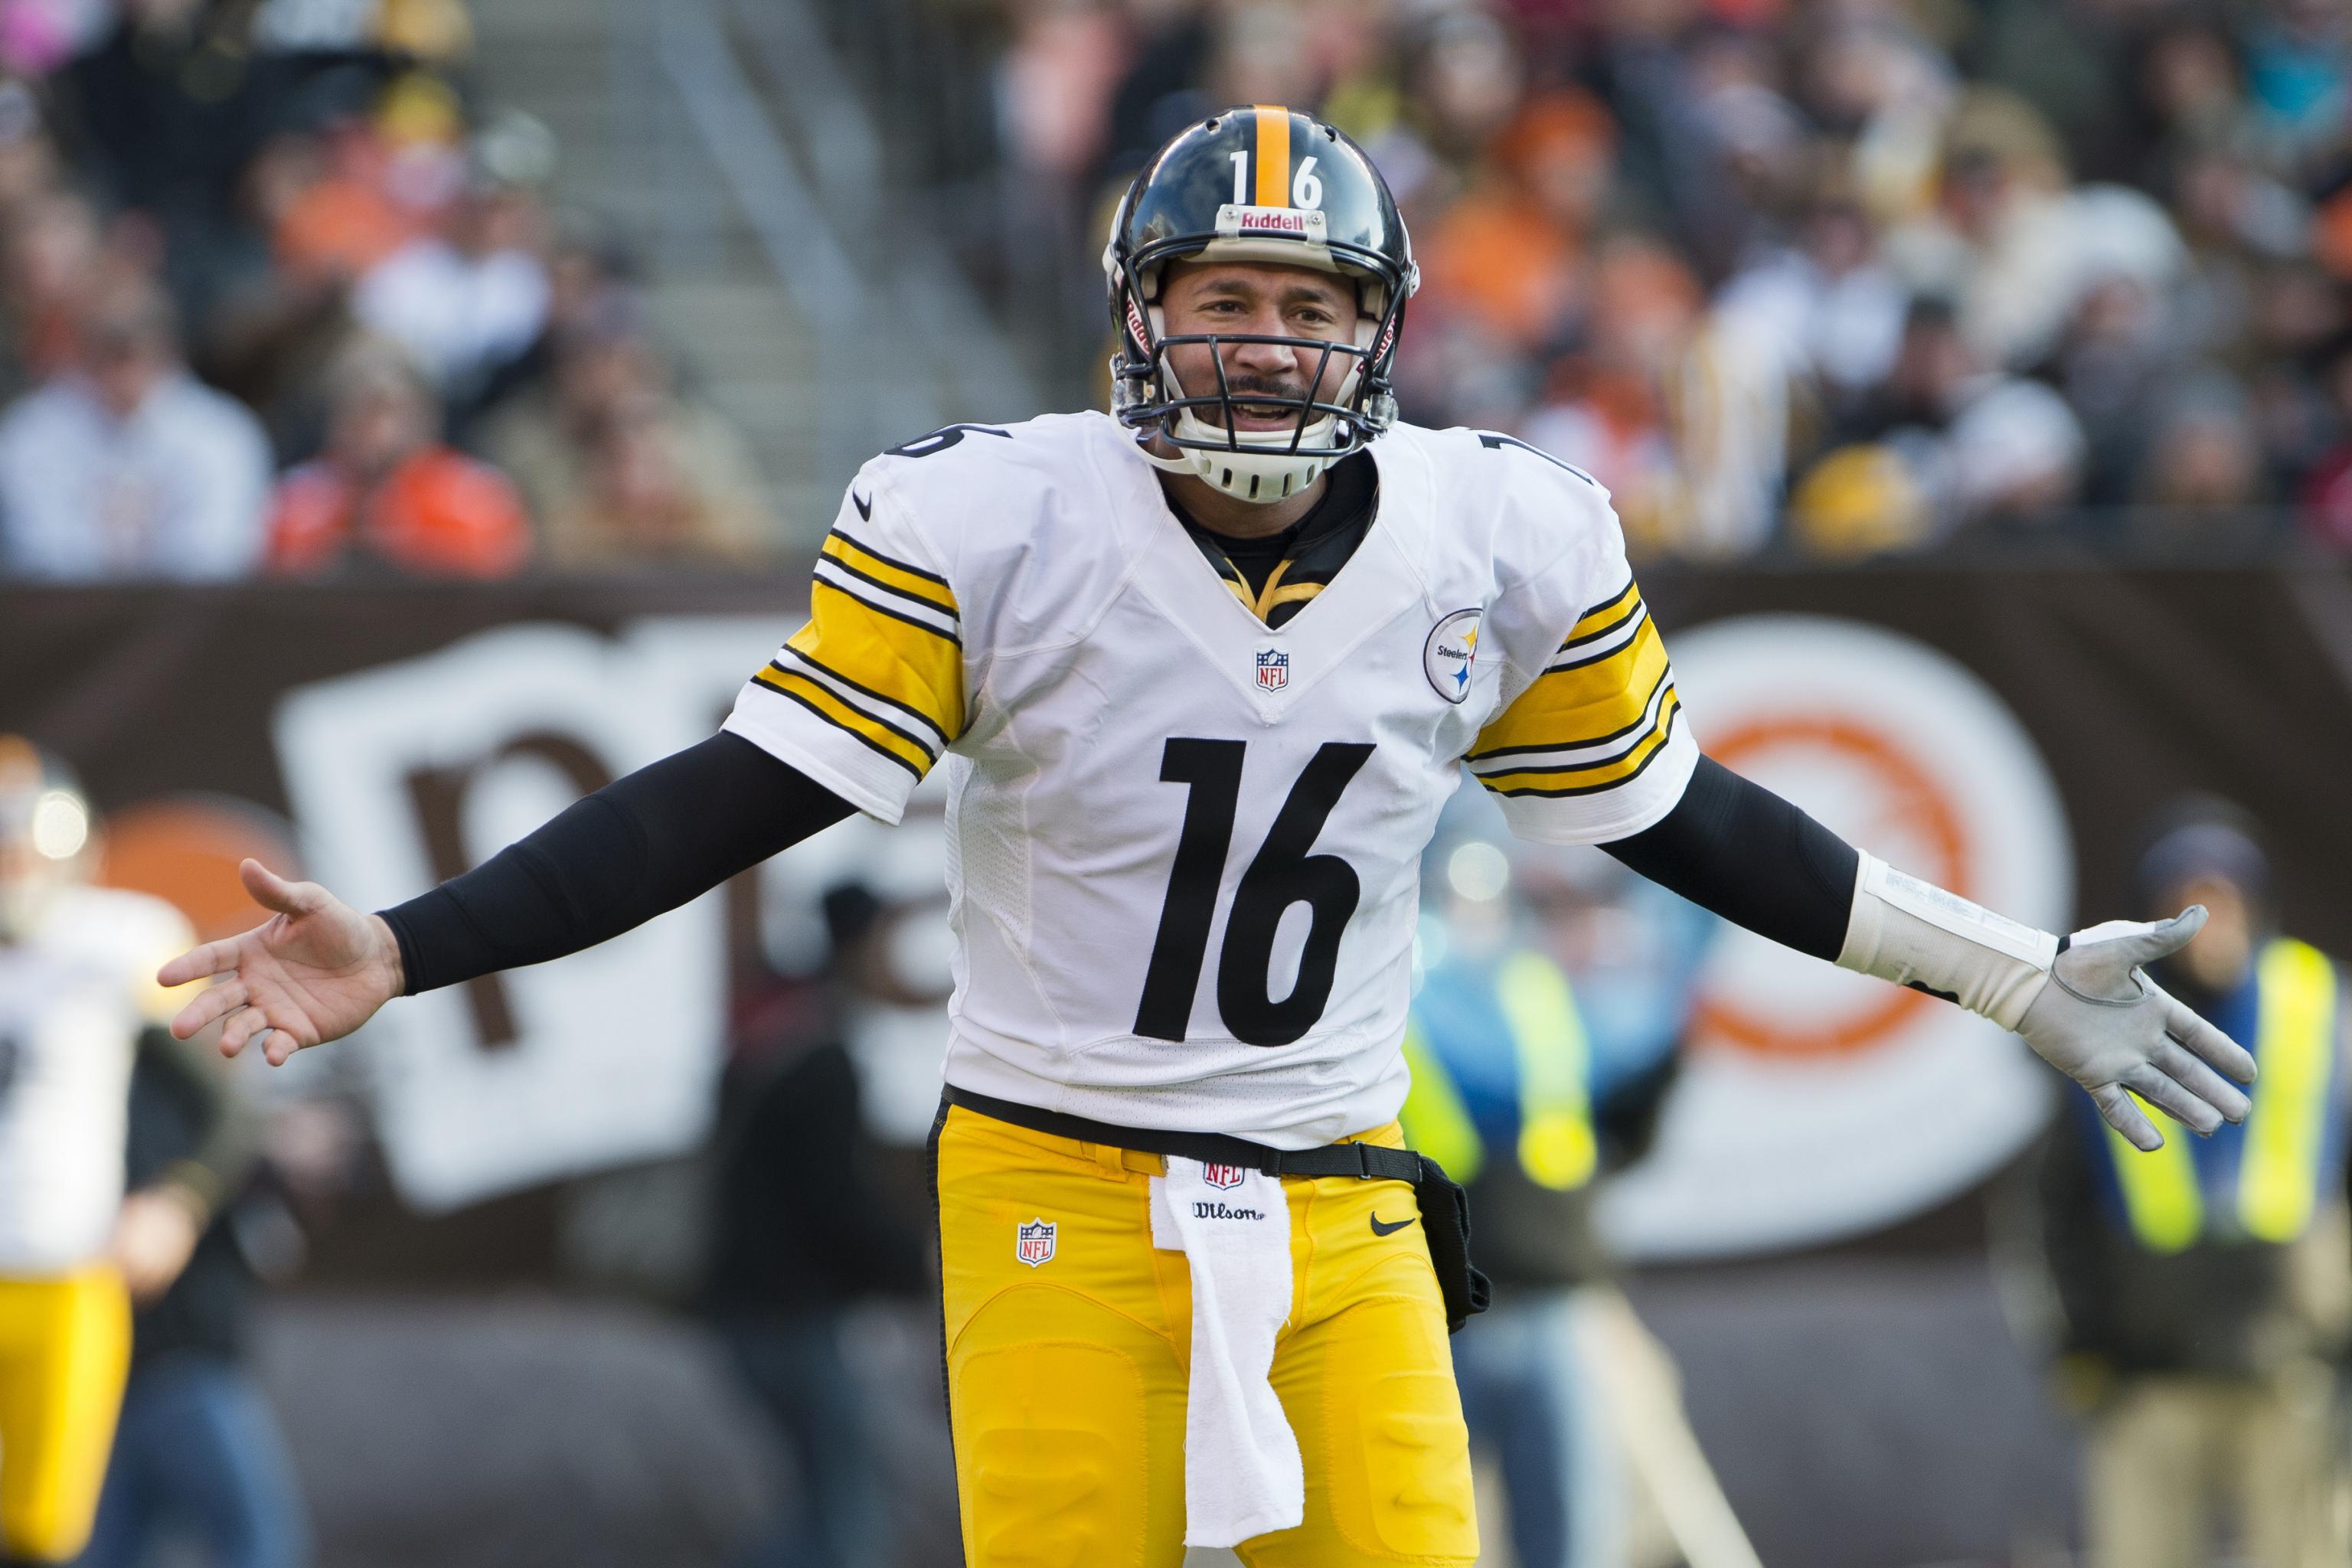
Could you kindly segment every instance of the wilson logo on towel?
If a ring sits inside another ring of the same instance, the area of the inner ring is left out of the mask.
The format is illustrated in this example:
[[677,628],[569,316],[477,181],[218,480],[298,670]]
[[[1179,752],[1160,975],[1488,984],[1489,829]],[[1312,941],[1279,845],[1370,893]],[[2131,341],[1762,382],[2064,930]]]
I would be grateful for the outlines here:
[[1196,1200],[1191,1205],[1194,1217],[1202,1219],[1248,1221],[1261,1221],[1266,1217],[1265,1212],[1255,1208],[1233,1206],[1221,1202]]
[[1052,1259],[1055,1252],[1057,1226],[1055,1223],[1045,1221],[1041,1217],[1017,1226],[1016,1254],[1019,1260],[1034,1268]]

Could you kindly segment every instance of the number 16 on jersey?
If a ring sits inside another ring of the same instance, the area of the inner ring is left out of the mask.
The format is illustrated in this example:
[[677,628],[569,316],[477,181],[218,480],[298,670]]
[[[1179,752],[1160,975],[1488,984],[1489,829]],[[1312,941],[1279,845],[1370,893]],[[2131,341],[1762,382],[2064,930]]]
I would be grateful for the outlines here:
[[[1220,1016],[1235,1038],[1255,1046],[1286,1046],[1304,1037],[1322,1016],[1332,989],[1342,932],[1358,907],[1361,884],[1355,869],[1339,855],[1308,853],[1343,793],[1372,753],[1369,743],[1326,742],[1295,781],[1265,839],[1237,884],[1218,962],[1216,993]],[[1220,884],[1239,805],[1246,742],[1176,737],[1164,745],[1160,778],[1189,788],[1175,858],[1134,1026],[1137,1035],[1182,1041],[1205,958]],[[1311,917],[1293,987],[1283,999],[1270,996],[1274,943],[1283,914],[1299,901],[1308,904]]]

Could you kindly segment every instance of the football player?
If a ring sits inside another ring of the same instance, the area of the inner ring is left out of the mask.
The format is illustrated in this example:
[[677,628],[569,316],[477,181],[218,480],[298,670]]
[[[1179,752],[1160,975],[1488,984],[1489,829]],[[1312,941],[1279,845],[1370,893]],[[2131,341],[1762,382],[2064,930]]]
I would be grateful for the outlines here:
[[80,1552],[93,1524],[129,1363],[132,1302],[158,1296],[181,1271],[226,1187],[221,1164],[202,1149],[136,1191],[125,1194],[126,1121],[134,1060],[146,1049],[192,1084],[201,1127],[219,1126],[218,1061],[173,1042],[162,1026],[181,1004],[152,979],[156,964],[194,940],[186,921],[168,904],[141,894],[86,885],[92,842],[90,809],[68,772],[21,738],[0,734],[0,1561],[69,1562]]
[[[2143,1100],[2203,1132],[2245,1113],[2249,1056],[2149,984],[2138,966],[2185,943],[2202,915],[2053,936],[1885,867],[1699,752],[1604,491],[1587,476],[1505,435],[1401,423],[1391,378],[1415,264],[1394,201],[1360,150],[1312,116],[1260,105],[1189,127],[1143,168],[1118,207],[1104,260],[1117,346],[1112,411],[948,428],[879,456],[855,477],[814,570],[811,620],[751,679],[720,734],[599,791],[476,870],[379,915],[248,865],[247,885],[275,918],[167,965],[167,981],[221,980],[179,1017],[183,1032],[225,1017],[224,1049],[257,1043],[271,1061],[351,1031],[392,997],[577,951],[677,905],[856,810],[895,823],[916,783],[945,759],[955,967],[936,1160],[948,1383],[969,1561],[1178,1563],[1186,1544],[1234,1544],[1251,1564],[1469,1563],[1476,1555],[1469,1470],[1445,1333],[1477,1304],[1454,1205],[1397,1136],[1418,858],[1465,766],[1528,838],[1595,844],[1712,910],[1801,951],[1943,996],[2020,1031],[2140,1148],[2159,1143]],[[1285,1237],[1273,1270],[1243,1231]]]

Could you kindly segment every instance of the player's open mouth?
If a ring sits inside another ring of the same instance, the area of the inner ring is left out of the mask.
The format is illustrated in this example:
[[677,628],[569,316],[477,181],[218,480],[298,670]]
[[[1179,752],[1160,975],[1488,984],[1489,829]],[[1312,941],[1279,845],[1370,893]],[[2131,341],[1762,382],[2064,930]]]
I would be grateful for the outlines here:
[[1276,403],[1236,401],[1231,405],[1234,427],[1244,429],[1261,429],[1288,426],[1296,423],[1299,414],[1296,403]]

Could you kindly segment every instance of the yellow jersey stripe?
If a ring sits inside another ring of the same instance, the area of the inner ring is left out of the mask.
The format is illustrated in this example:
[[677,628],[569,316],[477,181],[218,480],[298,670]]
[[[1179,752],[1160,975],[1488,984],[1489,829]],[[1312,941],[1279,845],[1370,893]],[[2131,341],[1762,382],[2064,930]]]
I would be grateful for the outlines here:
[[1617,787],[1639,776],[1665,748],[1680,709],[1678,696],[1669,688],[1655,728],[1631,751],[1613,761],[1578,767],[1534,770],[1476,775],[1483,785],[1497,795],[1558,797],[1589,795]]
[[942,581],[866,548],[837,531],[829,535],[821,553],[844,571],[876,586],[910,597],[951,616],[959,614],[952,593]]
[[951,637],[923,622],[878,606],[821,578],[812,584],[812,619],[785,646],[819,666],[823,671],[921,714],[940,734],[950,739],[961,734],[965,720],[962,664],[960,647]]
[[812,581],[812,605],[818,603],[818,588],[857,605],[864,610],[920,630],[952,646],[960,645],[956,620],[927,603],[878,588],[843,563],[829,557],[820,558]]
[[837,523],[828,533],[828,540],[837,540],[856,549],[865,556],[938,588],[952,602],[952,596],[948,580],[943,576],[875,550],[850,535]]
[[1614,731],[1567,743],[1544,742],[1486,748],[1465,755],[1465,762],[1475,765],[1511,756],[1588,751],[1623,740],[1629,746],[1656,721],[1655,704],[1660,700],[1662,689],[1672,691],[1672,669],[1670,665],[1661,672],[1643,696],[1635,716]]
[[1636,595],[1630,603],[1624,604],[1610,617],[1591,626],[1590,630],[1578,630],[1563,642],[1551,668],[1560,668],[1581,661],[1588,650],[1597,651],[1607,647],[1646,615],[1646,604]]
[[1289,206],[1290,165],[1290,128],[1288,109],[1279,106],[1257,105],[1254,107],[1256,132],[1255,182],[1256,205],[1270,207]]
[[1670,666],[1662,640],[1647,619],[1631,639],[1604,658],[1574,668],[1556,669],[1540,676],[1479,734],[1468,761],[1525,750],[1555,750],[1599,744],[1638,730]]
[[1602,631],[1622,619],[1629,601],[1638,599],[1635,582],[1629,578],[1624,587],[1587,611],[1578,621],[1563,643],[1564,647]]
[[759,685],[791,700],[921,779],[933,760],[926,746],[908,732],[854,708],[807,676],[771,666],[757,672],[753,679]]
[[[844,674],[806,650],[789,642],[770,667],[782,672],[795,671],[814,677],[838,692],[845,688],[883,710],[874,715],[887,722],[912,724],[917,737],[934,756],[952,737],[922,708]],[[929,695],[903,685],[901,689],[919,698]]]

